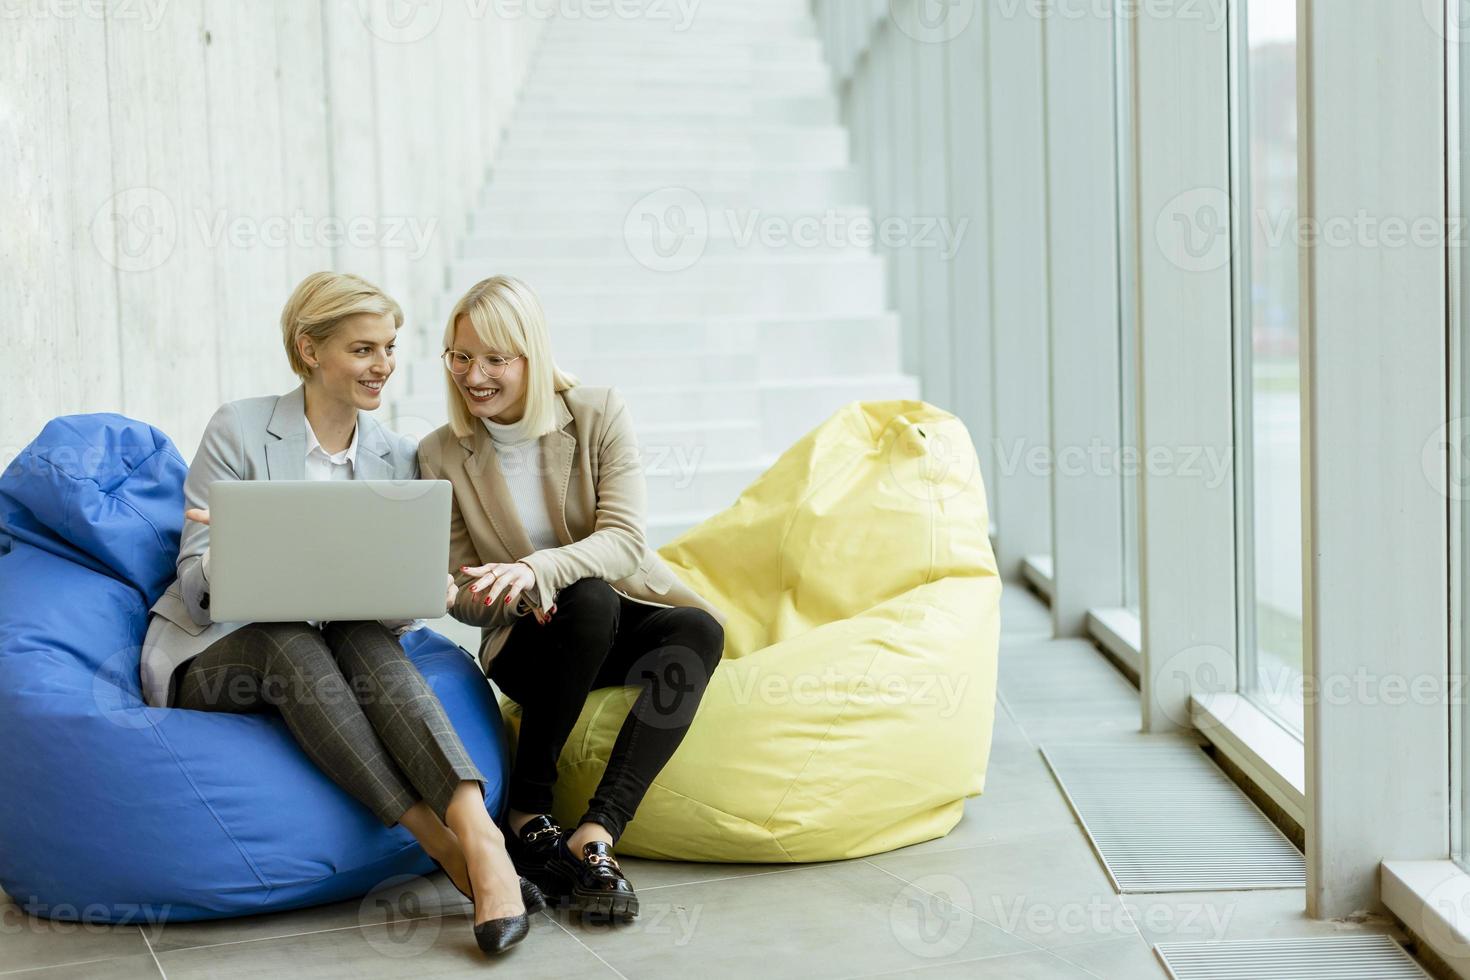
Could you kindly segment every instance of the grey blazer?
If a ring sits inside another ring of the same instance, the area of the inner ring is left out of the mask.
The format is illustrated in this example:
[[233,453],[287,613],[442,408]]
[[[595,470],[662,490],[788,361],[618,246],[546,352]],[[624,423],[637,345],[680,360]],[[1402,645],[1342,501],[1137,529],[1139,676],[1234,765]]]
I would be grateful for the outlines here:
[[[223,404],[209,421],[185,482],[186,507],[208,508],[210,484],[224,480],[305,480],[306,429],[303,386],[287,394],[246,399]],[[178,667],[244,623],[214,623],[208,612],[208,587],[203,575],[202,556],[209,542],[209,526],[188,520],[184,526],[176,568],[177,578],[153,606],[141,653],[142,692],[147,705],[168,707],[170,681]],[[354,475],[356,479],[398,480],[419,478],[415,440],[393,433],[362,412],[358,416],[358,445]]]

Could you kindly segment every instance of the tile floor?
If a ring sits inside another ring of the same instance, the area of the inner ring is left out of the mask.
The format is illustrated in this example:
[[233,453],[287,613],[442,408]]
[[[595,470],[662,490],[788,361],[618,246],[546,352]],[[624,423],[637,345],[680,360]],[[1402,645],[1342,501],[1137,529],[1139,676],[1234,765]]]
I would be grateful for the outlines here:
[[475,949],[466,903],[442,876],[390,884],[362,900],[288,913],[209,923],[98,928],[29,918],[9,903],[0,904],[0,975],[53,980],[74,977],[141,978],[481,976],[498,967],[521,977],[725,978],[965,977],[1139,980],[1166,976],[1151,950],[1151,943],[1337,934],[1366,930],[1397,934],[1390,923],[1315,922],[1304,917],[1302,890],[1117,896],[1036,748],[1048,738],[1140,737],[1137,692],[1089,642],[1049,639],[1049,611],[1021,585],[1007,585],[1004,601],[1000,694],[986,794],[969,801],[963,821],[947,837],[872,858],[799,867],[674,864],[627,859],[622,863],[640,892],[643,914],[634,923],[610,929],[542,912],[530,937],[504,959],[489,962]]

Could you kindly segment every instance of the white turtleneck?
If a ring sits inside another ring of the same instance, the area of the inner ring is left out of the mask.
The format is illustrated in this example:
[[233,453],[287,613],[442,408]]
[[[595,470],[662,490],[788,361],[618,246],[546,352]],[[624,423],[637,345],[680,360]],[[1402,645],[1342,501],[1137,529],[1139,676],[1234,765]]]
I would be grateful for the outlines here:
[[[531,439],[524,418],[514,423],[499,423],[487,418],[482,419],[494,446],[502,475],[510,492],[515,511],[535,551],[560,547],[546,503],[540,466],[539,439]],[[539,587],[527,597],[534,604],[539,605]]]

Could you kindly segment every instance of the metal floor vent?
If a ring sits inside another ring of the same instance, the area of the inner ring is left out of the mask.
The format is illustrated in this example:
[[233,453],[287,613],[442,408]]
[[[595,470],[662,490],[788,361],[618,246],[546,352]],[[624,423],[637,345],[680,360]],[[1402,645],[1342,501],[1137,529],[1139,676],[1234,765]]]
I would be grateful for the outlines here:
[[1428,975],[1391,936],[1368,936],[1285,939],[1215,943],[1165,943],[1154,946],[1172,977],[1178,980],[1319,980],[1428,980]]
[[1170,892],[1305,887],[1303,855],[1194,742],[1171,739],[1152,745],[1136,740],[1045,744],[1040,749],[1119,892]]

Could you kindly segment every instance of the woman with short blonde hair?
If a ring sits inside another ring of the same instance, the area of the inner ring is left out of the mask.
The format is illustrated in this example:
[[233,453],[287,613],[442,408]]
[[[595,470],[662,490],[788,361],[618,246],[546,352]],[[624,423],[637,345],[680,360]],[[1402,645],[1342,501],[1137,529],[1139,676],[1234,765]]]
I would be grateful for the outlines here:
[[355,274],[324,271],[309,275],[296,287],[282,311],[280,322],[286,354],[292,371],[304,381],[309,381],[315,369],[302,352],[305,346],[320,345],[329,340],[347,319],[361,315],[390,317],[395,333],[402,325],[404,318],[400,305],[378,287]]
[[[207,427],[185,482],[186,521],[180,544],[177,579],[154,606],[141,656],[145,697],[155,706],[221,712],[279,712],[296,741],[319,768],[390,827],[402,823],[475,905],[474,930],[480,948],[496,953],[522,939],[541,895],[516,876],[499,831],[486,809],[482,775],[463,746],[438,699],[403,650],[398,638],[423,621],[216,623],[209,614],[209,487],[222,480],[410,480],[419,477],[414,444],[370,418],[395,367],[396,336],[404,318],[399,303],[358,275],[321,271],[303,279],[284,306],[280,324],[288,362],[304,384],[288,394],[236,400],[217,409]],[[454,601],[456,586],[447,580],[446,607]]]
[[[554,429],[556,394],[580,384],[576,377],[559,369],[552,359],[545,315],[538,298],[528,285],[514,277],[496,276],[478,282],[459,300],[449,317],[444,338],[445,350],[453,349],[457,323],[464,317],[481,343],[496,350],[521,352],[525,359],[525,404],[520,420],[529,438],[538,438]],[[466,437],[482,425],[461,393],[461,386],[452,370],[445,373],[451,429],[457,437]]]
[[[523,711],[509,786],[507,847],[519,873],[576,911],[629,920],[638,913],[638,899],[611,852],[650,784],[681,742],[723,649],[723,613],[679,581],[645,541],[646,488],[632,421],[615,388],[584,385],[555,366],[541,305],[527,283],[497,275],[474,285],[455,306],[446,325],[444,354],[451,423],[425,438],[418,449],[421,474],[453,483],[451,570],[461,588],[451,614],[482,629],[480,661],[489,676]],[[612,750],[598,789],[571,833],[566,832],[550,817],[558,757],[592,689],[625,685],[641,688]]]

